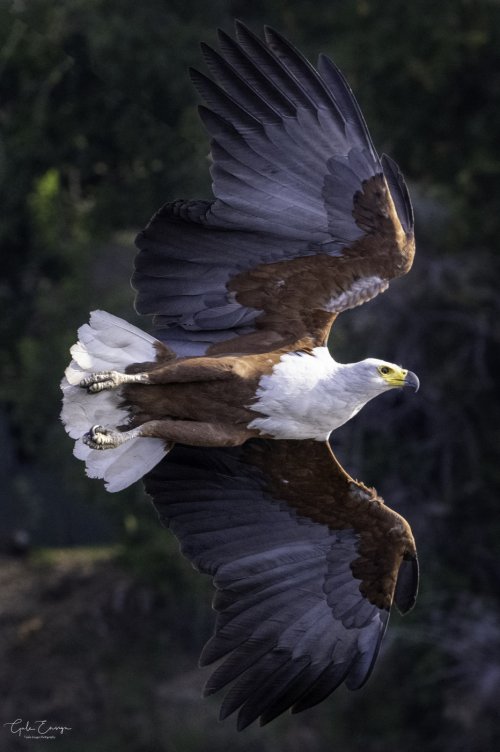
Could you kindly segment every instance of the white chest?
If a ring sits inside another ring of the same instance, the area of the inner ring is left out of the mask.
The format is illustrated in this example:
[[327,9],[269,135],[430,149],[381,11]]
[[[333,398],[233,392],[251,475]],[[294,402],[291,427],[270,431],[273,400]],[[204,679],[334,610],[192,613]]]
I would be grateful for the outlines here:
[[274,368],[272,373],[261,378],[256,395],[256,401],[248,407],[260,413],[248,426],[276,439],[313,439],[321,441],[327,440],[329,434],[356,414],[366,401],[344,387],[343,371],[345,367],[332,359],[326,347],[313,349],[312,354],[286,353]]

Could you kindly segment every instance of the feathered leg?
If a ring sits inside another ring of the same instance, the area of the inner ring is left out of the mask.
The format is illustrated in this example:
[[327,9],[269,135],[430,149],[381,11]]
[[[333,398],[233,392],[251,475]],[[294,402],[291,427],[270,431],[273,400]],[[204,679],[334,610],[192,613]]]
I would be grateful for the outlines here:
[[242,426],[236,426],[224,423],[208,423],[192,421],[172,420],[165,419],[149,421],[133,429],[123,432],[97,425],[92,427],[88,433],[83,436],[83,442],[92,449],[113,449],[128,441],[142,437],[160,438],[172,443],[181,443],[194,446],[238,446],[259,433]]
[[236,361],[233,357],[221,358],[194,358],[166,364],[159,364],[147,371],[136,373],[123,373],[116,371],[106,371],[93,373],[80,381],[80,386],[87,389],[88,393],[97,393],[104,390],[116,389],[125,384],[139,383],[144,384],[159,384],[221,380],[229,378],[234,372]]

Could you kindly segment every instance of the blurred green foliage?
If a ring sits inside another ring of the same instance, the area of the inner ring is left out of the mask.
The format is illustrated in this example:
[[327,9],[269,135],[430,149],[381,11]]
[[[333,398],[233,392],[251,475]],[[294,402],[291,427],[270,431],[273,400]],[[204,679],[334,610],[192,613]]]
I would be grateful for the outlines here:
[[[332,718],[321,714],[321,735],[308,748],[374,751],[392,749],[488,752],[499,738],[490,698],[500,691],[500,636],[480,629],[499,616],[500,542],[497,385],[499,329],[498,268],[500,145],[500,5],[493,0],[377,1],[225,0],[64,0],[16,0],[0,3],[0,235],[2,270],[0,281],[0,435],[5,443],[0,462],[7,526],[28,528],[37,542],[64,544],[120,539],[119,562],[141,582],[147,581],[175,603],[177,623],[200,619],[193,641],[207,628],[195,607],[202,590],[146,506],[140,484],[116,497],[85,478],[58,421],[60,380],[76,330],[94,307],[104,308],[135,322],[128,279],[133,259],[133,236],[161,204],[174,198],[210,196],[206,137],[196,115],[196,97],[186,72],[189,65],[201,66],[198,40],[214,43],[216,25],[231,31],[231,18],[240,17],[255,29],[264,23],[276,26],[313,59],[321,51],[331,55],[344,71],[356,93],[378,148],[397,159],[410,181],[416,206],[419,259],[412,274],[371,305],[340,318],[332,338],[336,353],[351,357],[373,354],[404,362],[422,377],[421,397],[412,406],[393,395],[338,434],[339,455],[405,513],[416,532],[424,568],[423,590],[418,611],[394,630],[392,659],[359,695],[332,699]],[[177,749],[205,750],[207,721],[203,727],[175,727]],[[274,736],[256,737],[234,749],[280,749],[279,733],[286,739],[286,718]],[[129,686],[131,671],[126,666],[117,681]],[[353,736],[359,714],[366,720]]]

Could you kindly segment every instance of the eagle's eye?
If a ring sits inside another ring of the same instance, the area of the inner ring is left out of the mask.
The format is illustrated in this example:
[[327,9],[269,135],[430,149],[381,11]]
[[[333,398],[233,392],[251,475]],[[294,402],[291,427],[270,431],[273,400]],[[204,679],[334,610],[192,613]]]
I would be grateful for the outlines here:
[[379,372],[383,375],[389,374],[390,373],[392,369],[390,367],[386,366],[382,366],[379,368]]

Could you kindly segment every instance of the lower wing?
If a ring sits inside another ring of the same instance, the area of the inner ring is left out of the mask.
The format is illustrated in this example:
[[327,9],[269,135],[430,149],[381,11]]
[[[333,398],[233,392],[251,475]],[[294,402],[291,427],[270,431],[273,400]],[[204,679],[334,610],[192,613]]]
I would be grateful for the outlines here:
[[182,551],[198,570],[211,575],[216,589],[214,607],[218,613],[215,634],[202,651],[202,665],[221,661],[208,681],[205,692],[209,695],[231,684],[221,707],[221,719],[239,709],[238,728],[242,729],[259,717],[263,725],[289,708],[295,713],[319,703],[344,681],[351,690],[362,686],[372,671],[393,603],[404,613],[415,603],[418,575],[414,542],[408,524],[377,497],[375,492],[352,480],[337,462],[328,445],[312,441],[253,441],[236,448],[213,449],[179,446],[145,478],[147,487],[162,520],[179,538]]

